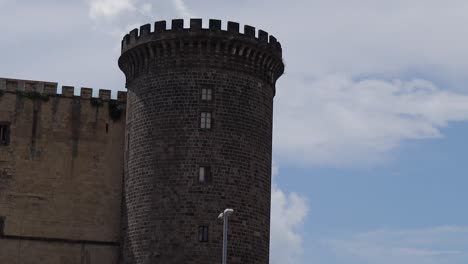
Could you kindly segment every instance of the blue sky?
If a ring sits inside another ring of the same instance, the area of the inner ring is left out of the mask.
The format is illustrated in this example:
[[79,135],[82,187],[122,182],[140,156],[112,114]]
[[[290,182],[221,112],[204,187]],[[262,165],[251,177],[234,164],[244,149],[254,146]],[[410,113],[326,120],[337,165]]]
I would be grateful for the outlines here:
[[264,29],[277,37],[283,44],[286,72],[277,85],[274,122],[274,184],[272,188],[272,221],[271,264],[306,264],[310,263],[345,264],[455,264],[468,263],[468,211],[466,207],[468,179],[468,142],[465,138],[468,133],[468,26],[468,2],[459,0],[438,1],[434,0],[292,0],[288,1],[270,0],[233,1],[217,0],[144,0],[22,1],[0,0],[1,17],[0,72],[1,77],[55,81],[62,85],[111,89],[115,91],[124,89],[124,77],[117,67],[120,41],[123,34],[140,25],[175,18],[202,17],[206,26],[208,18],[237,21]]

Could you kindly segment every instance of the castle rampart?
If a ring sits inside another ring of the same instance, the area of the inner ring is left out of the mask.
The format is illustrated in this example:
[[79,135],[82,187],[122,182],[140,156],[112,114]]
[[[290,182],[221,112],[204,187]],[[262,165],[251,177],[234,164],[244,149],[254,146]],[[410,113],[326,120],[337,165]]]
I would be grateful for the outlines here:
[[99,90],[97,98],[92,97],[92,88],[82,88],[79,95],[74,95],[74,87],[63,86],[61,95],[57,93],[57,83],[0,78],[0,263],[18,264],[23,263],[41,263],[54,264],[65,263],[114,264],[118,262],[120,235],[120,224],[123,166],[123,150],[126,108],[126,92],[118,92],[118,100],[110,98],[111,94],[109,90]]

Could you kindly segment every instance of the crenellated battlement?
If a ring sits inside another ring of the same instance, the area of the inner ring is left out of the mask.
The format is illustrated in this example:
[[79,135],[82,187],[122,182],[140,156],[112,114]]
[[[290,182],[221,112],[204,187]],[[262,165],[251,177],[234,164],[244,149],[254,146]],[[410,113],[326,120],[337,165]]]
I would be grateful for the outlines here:
[[122,41],[122,54],[136,45],[139,45],[145,42],[150,41],[178,38],[184,35],[192,37],[199,35],[207,35],[214,38],[215,36],[228,38],[233,37],[249,41],[263,45],[267,45],[270,50],[278,52],[281,57],[282,50],[281,45],[274,36],[260,29],[257,32],[256,28],[249,25],[244,25],[244,32],[240,33],[240,24],[236,22],[227,21],[227,30],[222,30],[222,20],[210,19],[208,28],[202,28],[202,19],[190,19],[189,27],[184,27],[184,19],[173,19],[170,28],[167,28],[167,21],[158,21],[154,23],[153,32],[151,29],[151,24],[147,24],[140,27],[140,29],[136,28],[132,30],[129,34],[125,35]]
[[275,37],[262,30],[256,30],[253,26],[245,25],[243,34],[241,33],[239,23],[228,21],[226,30],[222,29],[222,24],[220,20],[210,19],[208,28],[202,28],[202,19],[191,19],[189,27],[184,27],[184,19],[176,19],[171,22],[171,26],[168,30],[166,21],[156,21],[151,31],[151,25],[147,24],[133,30],[122,39],[122,54],[119,60],[119,66],[125,74],[127,79],[127,84],[151,69],[155,71],[163,71],[169,68],[173,70],[179,68],[222,68],[254,75],[266,80],[273,85],[283,73],[284,69],[281,44]]
[[[58,83],[52,82],[39,81],[27,80],[4,78],[0,78],[0,92],[22,93],[29,94],[34,94],[48,96],[56,96],[73,98],[79,97],[82,99],[93,99],[93,88],[81,87],[79,96],[75,96],[75,87],[71,86],[62,86],[62,94],[57,93]],[[104,89],[98,89],[98,97],[94,98],[99,99],[105,101],[115,100],[111,98],[111,91]],[[123,91],[118,91],[116,100],[122,103],[125,103],[127,99],[127,92]]]

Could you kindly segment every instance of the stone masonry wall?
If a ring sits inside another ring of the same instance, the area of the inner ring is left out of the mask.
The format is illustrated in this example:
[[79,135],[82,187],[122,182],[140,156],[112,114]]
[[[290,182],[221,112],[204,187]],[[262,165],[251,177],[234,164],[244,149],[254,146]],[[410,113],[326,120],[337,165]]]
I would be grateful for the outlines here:
[[[221,21],[210,20],[210,29],[201,29],[201,20],[191,19],[190,29],[184,29],[182,20],[174,20],[171,29],[166,30],[164,22],[156,22],[154,34],[149,32],[149,25],[142,26],[139,36],[137,30],[124,38],[122,55],[119,63],[127,78],[127,86],[129,90],[127,124],[128,169],[125,178],[125,197],[124,208],[127,216],[123,263],[130,264],[162,263],[167,264],[208,264],[221,263],[222,235],[222,221],[216,218],[225,208],[232,208],[236,211],[230,219],[228,263],[257,264],[269,264],[269,245],[272,135],[272,114],[276,80],[282,72],[282,66],[279,43],[273,37],[268,44],[268,33],[260,31],[260,39],[255,39],[255,28],[246,26],[244,35],[239,33],[239,24],[228,23],[228,32],[221,30]],[[198,181],[199,166],[209,166],[212,172],[211,181],[203,184]],[[208,129],[199,128],[201,112],[209,112],[212,116],[212,127]],[[209,226],[208,242],[198,242],[198,230],[200,226]],[[202,100],[202,89],[212,89],[212,100]]]
[[73,87],[64,87],[61,95],[56,94],[57,84],[53,83],[6,79],[0,78],[0,122],[10,123],[10,145],[0,147],[0,263],[17,264],[27,263],[48,264],[114,264],[118,262],[120,231],[121,206],[126,95],[120,92],[118,100],[110,100],[110,91],[100,90],[100,98],[92,98],[92,89],[82,88],[80,96],[74,96]]

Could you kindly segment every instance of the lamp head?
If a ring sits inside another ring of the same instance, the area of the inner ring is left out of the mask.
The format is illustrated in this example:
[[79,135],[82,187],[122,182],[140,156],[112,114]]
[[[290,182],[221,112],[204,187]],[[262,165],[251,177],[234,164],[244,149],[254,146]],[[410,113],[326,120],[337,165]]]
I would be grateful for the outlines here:
[[230,208],[226,209],[225,208],[224,212],[221,213],[218,217],[218,219],[225,217],[224,216],[228,217],[234,213],[234,210],[232,209],[228,209]]

